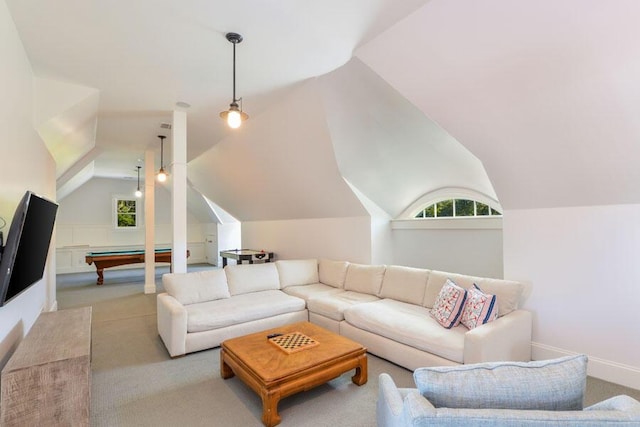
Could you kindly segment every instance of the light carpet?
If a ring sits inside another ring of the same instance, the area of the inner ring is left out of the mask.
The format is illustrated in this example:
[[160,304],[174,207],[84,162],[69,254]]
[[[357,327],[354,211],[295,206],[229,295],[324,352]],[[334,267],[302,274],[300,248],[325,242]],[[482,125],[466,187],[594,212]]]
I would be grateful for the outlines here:
[[[143,290],[143,277],[139,270],[110,271],[109,280],[101,287],[96,286],[93,274],[59,275],[57,299],[60,309],[91,305],[93,309],[92,324],[92,393],[91,419],[93,426],[234,426],[261,426],[262,405],[259,396],[237,378],[223,380],[219,373],[219,348],[191,354],[175,359],[170,358],[157,332],[156,319],[156,295],[144,295]],[[278,407],[283,426],[375,426],[375,409],[378,386],[378,375],[383,372],[389,373],[400,387],[413,387],[412,372],[369,354],[369,381],[360,388],[351,382],[352,371],[314,389],[282,399]],[[589,405],[618,394],[628,394],[640,400],[640,391],[627,388],[589,377],[585,404]],[[158,275],[158,289],[162,291]]]
[[[155,295],[144,295],[142,283],[106,283],[100,287],[90,284],[58,287],[58,303],[60,309],[92,305],[92,396],[91,417],[93,426],[261,426],[262,404],[259,396],[237,378],[223,380],[219,373],[219,348],[191,354],[175,359],[170,358],[157,332],[156,320]],[[283,399],[278,405],[283,426],[375,426],[375,408],[378,386],[378,375],[383,372],[390,373],[400,386],[413,386],[412,372],[369,354],[368,359],[368,383],[359,387],[351,382],[352,371],[318,387]]]

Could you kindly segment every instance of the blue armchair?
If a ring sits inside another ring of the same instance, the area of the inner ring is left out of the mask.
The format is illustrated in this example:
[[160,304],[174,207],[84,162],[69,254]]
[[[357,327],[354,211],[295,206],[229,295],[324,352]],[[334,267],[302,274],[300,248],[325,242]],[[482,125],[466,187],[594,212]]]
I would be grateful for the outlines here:
[[583,409],[582,404],[586,382],[586,356],[581,355],[543,361],[525,362],[497,362],[447,367],[421,368],[413,372],[417,388],[397,388],[391,377],[384,373],[380,375],[377,408],[377,426],[458,426],[462,425],[485,426],[552,426],[556,425],[581,427],[622,426],[640,426],[640,402],[628,396],[616,396]]

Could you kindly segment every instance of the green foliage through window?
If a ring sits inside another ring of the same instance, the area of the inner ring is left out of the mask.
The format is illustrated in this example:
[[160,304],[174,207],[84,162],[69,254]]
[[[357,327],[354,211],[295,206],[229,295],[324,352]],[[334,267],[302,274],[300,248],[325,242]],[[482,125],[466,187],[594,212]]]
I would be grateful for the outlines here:
[[492,208],[486,204],[474,200],[464,199],[448,199],[431,204],[421,210],[416,214],[415,218],[432,218],[455,217],[498,216],[502,216],[502,213]]
[[476,202],[477,215],[480,216],[486,216],[490,215],[490,208],[488,205],[478,202]]
[[122,228],[137,227],[137,204],[136,200],[118,199],[116,202],[116,225],[118,228]]
[[474,201],[470,200],[460,199],[455,199],[456,212],[456,216],[475,216],[474,205]]
[[436,204],[436,207],[437,217],[450,217],[454,216],[454,207],[453,200],[446,200]]

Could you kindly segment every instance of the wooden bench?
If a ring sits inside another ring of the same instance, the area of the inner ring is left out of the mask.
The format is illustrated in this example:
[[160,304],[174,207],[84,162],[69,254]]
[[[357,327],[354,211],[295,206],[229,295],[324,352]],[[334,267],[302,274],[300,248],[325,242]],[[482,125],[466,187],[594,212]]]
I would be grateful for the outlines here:
[[42,313],[38,318],[2,371],[0,398],[0,423],[3,427],[16,426],[89,426],[90,422],[91,336],[91,306],[82,308]]

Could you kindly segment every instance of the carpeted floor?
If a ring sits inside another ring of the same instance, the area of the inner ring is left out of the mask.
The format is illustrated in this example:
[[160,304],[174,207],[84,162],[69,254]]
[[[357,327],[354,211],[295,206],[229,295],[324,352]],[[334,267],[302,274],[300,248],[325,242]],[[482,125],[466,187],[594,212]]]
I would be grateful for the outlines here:
[[[110,271],[104,286],[95,286],[95,275],[87,274],[59,275],[57,297],[59,309],[92,305],[92,426],[221,426],[261,426],[262,405],[259,397],[237,378],[222,380],[219,374],[219,348],[200,352],[174,359],[170,358],[156,330],[156,296],[143,294],[143,272],[137,270]],[[314,389],[284,399],[278,404],[283,426],[375,426],[375,409],[378,385],[378,374],[388,372],[400,387],[413,387],[412,372],[369,354],[369,382],[360,388],[351,382],[351,372]],[[640,392],[589,377],[585,404],[589,405],[617,394],[628,394],[640,400]],[[156,281],[161,292],[159,276]],[[208,267],[189,266],[194,269]]]
[[[222,380],[219,374],[219,348],[200,352],[174,359],[170,358],[157,332],[156,321],[155,295],[144,295],[142,277],[132,276],[127,280],[113,274],[102,287],[95,286],[93,275],[79,275],[59,276],[57,298],[60,309],[92,305],[92,426],[261,426],[262,405],[259,396],[236,378]],[[382,372],[389,372],[400,386],[413,386],[411,372],[369,354],[369,382],[360,388],[351,382],[353,371],[314,389],[283,399],[278,406],[283,426],[375,426],[375,406],[377,395],[377,377]]]

